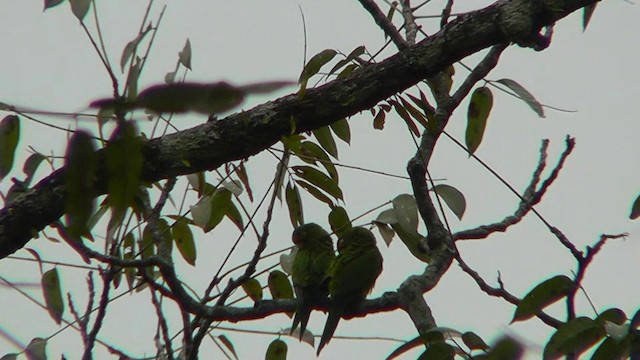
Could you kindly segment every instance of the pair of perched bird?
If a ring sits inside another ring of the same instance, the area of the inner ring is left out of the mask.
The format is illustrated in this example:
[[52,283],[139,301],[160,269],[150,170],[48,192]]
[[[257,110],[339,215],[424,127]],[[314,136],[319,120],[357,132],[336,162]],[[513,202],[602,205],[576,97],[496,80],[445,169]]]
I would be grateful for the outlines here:
[[314,223],[307,223],[295,229],[291,238],[298,248],[292,267],[292,279],[296,295],[299,300],[291,330],[291,334],[300,324],[300,340],[305,330],[312,310],[315,305],[326,301],[329,295],[329,313],[317,352],[319,354],[322,349],[331,339],[342,316],[354,310],[366,297],[373,287],[382,270],[382,257],[376,245],[376,240],[372,232],[362,227],[357,227],[347,230],[337,242],[338,254],[336,258],[330,235],[321,227]]

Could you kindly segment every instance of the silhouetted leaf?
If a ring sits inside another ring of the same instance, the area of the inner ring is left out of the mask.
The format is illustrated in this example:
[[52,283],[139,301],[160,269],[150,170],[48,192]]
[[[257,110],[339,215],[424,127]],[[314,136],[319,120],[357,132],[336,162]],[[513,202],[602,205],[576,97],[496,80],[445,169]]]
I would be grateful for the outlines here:
[[374,129],[380,130],[384,129],[384,127],[386,115],[385,111],[381,110],[380,110],[373,120],[373,125]]
[[638,218],[639,216],[640,218],[640,194],[635,200],[632,206],[632,208],[629,217],[633,220]]
[[253,202],[253,194],[252,189],[249,182],[248,174],[244,165],[244,162],[241,162],[236,168],[236,173],[238,177],[244,186],[247,191],[247,195],[248,195],[250,201]]
[[138,34],[135,38],[126,44],[121,55],[120,64],[122,73],[124,71],[125,67],[136,51],[139,44],[144,38],[152,29],[151,25],[148,25],[146,29],[142,33]]
[[41,283],[44,297],[48,312],[57,324],[60,324],[62,319],[62,315],[64,311],[64,304],[59,276],[56,268],[49,270],[42,275]]
[[464,332],[466,333],[462,334],[462,339],[466,346],[471,350],[487,350],[489,347],[480,336],[473,332]]
[[18,117],[14,115],[7,115],[0,123],[0,182],[9,173],[12,168],[16,150],[20,135],[20,122]]
[[429,345],[425,351],[418,357],[418,360],[453,360],[455,357],[455,350],[453,346],[445,342],[437,342]]
[[342,206],[336,206],[338,207],[333,207],[331,211],[328,216],[328,220],[331,228],[334,233],[339,237],[340,237],[348,230],[352,228],[352,225],[347,212]]
[[587,30],[586,29],[594,12],[597,5],[597,2],[590,5],[585,6],[583,9],[583,32]]
[[501,79],[496,81],[500,83],[509,88],[524,101],[538,114],[538,116],[543,118],[545,117],[544,110],[542,106],[535,98],[531,93],[513,79]]
[[39,153],[35,153],[30,155],[27,159],[23,165],[23,172],[25,173],[26,177],[24,181],[25,185],[28,186],[32,180],[35,173],[42,162],[42,161],[47,160],[45,156]]
[[183,218],[174,223],[171,229],[176,246],[184,259],[191,265],[195,266],[197,255],[196,248],[192,232],[190,228],[187,220]]
[[33,338],[27,346],[25,350],[25,354],[28,360],[47,360],[46,350],[47,340],[42,338]]
[[61,3],[65,1],[66,0],[44,0],[44,10],[54,7],[61,4]]
[[190,40],[187,38],[186,42],[183,48],[179,53],[179,61],[182,65],[192,71],[191,66],[191,62],[192,54]]
[[320,171],[311,167],[307,166],[294,166],[291,168],[297,176],[305,180],[326,192],[332,196],[337,199],[343,199],[343,195],[342,191],[334,180],[329,177]]
[[336,144],[332,134],[328,126],[324,126],[317,129],[313,130],[313,133],[316,138],[318,142],[327,152],[329,154],[338,160],[338,153]]
[[235,359],[238,359],[238,357],[235,349],[232,343],[228,338],[226,335],[219,335],[218,338],[221,342],[233,355]]
[[468,117],[465,140],[468,151],[470,155],[476,151],[482,141],[488,117],[492,107],[493,101],[493,96],[489,88],[485,87],[481,87],[476,89],[472,94],[468,109]]
[[88,222],[95,209],[94,181],[96,172],[98,167],[95,145],[92,138],[87,132],[81,131],[76,131],[69,141],[65,159],[65,187],[66,191],[65,204],[65,211],[67,222],[67,233],[75,240],[79,240],[81,236],[88,232]]
[[420,135],[420,132],[407,111],[401,104],[394,100],[390,100],[389,102],[394,105],[394,108],[396,112],[405,122],[410,131],[417,137],[421,136]]
[[339,182],[339,178],[338,173],[335,166],[331,161],[328,155],[321,147],[314,143],[310,141],[304,141],[296,153],[300,159],[306,162],[311,164],[315,164],[318,162],[326,169],[329,176],[337,183]]
[[463,216],[466,209],[466,201],[464,195],[460,191],[453,187],[449,185],[443,184],[437,184],[433,189],[437,195],[441,197],[456,216],[461,220]]
[[335,50],[330,49],[326,49],[315,55],[310,59],[304,67],[299,78],[300,89],[298,95],[299,93],[299,98],[303,98],[304,96],[308,81],[311,77],[318,73],[322,67],[327,63],[332,60],[337,53]]
[[365,46],[359,46],[352,50],[351,52],[346,58],[337,62],[327,75],[329,75],[333,74],[336,71],[348,64],[353,60],[360,56],[360,55],[364,54],[365,50]]
[[331,129],[336,135],[339,138],[348,144],[350,144],[351,136],[349,124],[348,120],[344,118],[335,122],[330,125]]
[[137,130],[133,122],[128,122],[120,125],[111,138],[105,152],[108,180],[108,186],[109,204],[116,214],[123,214],[126,209],[132,205],[139,187],[141,185],[140,178],[143,163],[142,152],[142,139],[136,136]]
[[272,341],[269,346],[265,355],[265,360],[286,360],[288,348],[285,342],[279,339],[275,339],[277,340]]
[[559,358],[566,354],[573,353],[579,354],[587,349],[602,339],[605,335],[603,327],[593,320],[586,317],[578,317],[562,325],[552,336],[546,345],[542,356],[546,360]]
[[334,206],[334,202],[327,196],[323,193],[315,186],[309,183],[299,179],[296,179],[295,181],[297,185],[303,188],[310,194],[317,199],[325,203],[331,207],[333,207]]
[[621,310],[617,308],[611,308],[601,312],[595,320],[601,324],[602,324],[606,321],[611,322],[615,324],[620,325],[624,324],[627,320],[626,314]]
[[93,0],[69,0],[71,7],[71,9],[75,17],[82,22],[88,11]]
[[299,190],[293,183],[289,182],[287,185],[285,192],[285,197],[288,208],[291,223],[294,228],[303,224],[304,222],[304,215],[303,208],[300,195]]
[[293,299],[293,289],[291,284],[286,274],[278,270],[274,270],[269,273],[268,280],[268,287],[273,299]]
[[590,359],[593,360],[609,360],[616,359],[618,360],[627,359],[629,355],[629,345],[628,341],[624,341],[620,342],[612,338],[606,338],[600,345],[593,354]]
[[231,220],[241,232],[244,228],[244,224],[241,213],[233,201],[229,201],[225,214],[229,220]]
[[547,306],[561,299],[574,289],[575,285],[571,279],[563,275],[559,275],[546,280],[534,287],[528,294],[523,297],[521,302],[517,307],[513,318],[511,322],[521,321],[531,318]]
[[505,336],[497,341],[483,359],[488,360],[516,360],[521,359],[524,352],[524,346],[517,340],[507,336]]

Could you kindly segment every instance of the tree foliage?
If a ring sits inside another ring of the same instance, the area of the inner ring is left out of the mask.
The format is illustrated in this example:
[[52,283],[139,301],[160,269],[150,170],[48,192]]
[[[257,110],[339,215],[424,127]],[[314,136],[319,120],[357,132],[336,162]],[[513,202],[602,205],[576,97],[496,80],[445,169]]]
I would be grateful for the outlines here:
[[[71,12],[86,31],[111,81],[113,95],[90,103],[93,131],[82,126],[72,129],[64,154],[51,155],[35,152],[24,162],[21,176],[14,161],[28,135],[21,131],[21,122],[40,116],[49,119],[58,115],[0,102],[0,110],[8,113],[0,123],[0,180],[4,181],[0,214],[0,258],[27,251],[40,267],[44,306],[56,324],[68,324],[81,335],[84,358],[90,359],[97,345],[124,359],[136,356],[99,338],[110,315],[114,290],[148,294],[157,317],[157,334],[141,334],[154,339],[156,358],[198,359],[203,341],[212,341],[227,358],[238,358],[237,347],[225,331],[225,324],[264,319],[276,313],[291,317],[297,306],[289,276],[296,253],[296,246],[275,244],[272,234],[279,215],[289,219],[292,229],[315,220],[304,209],[321,208],[339,245],[343,235],[360,226],[376,230],[377,237],[389,246],[397,237],[407,250],[404,260],[424,264],[423,272],[409,276],[379,296],[362,301],[359,292],[355,303],[338,312],[343,318],[368,317],[383,312],[406,312],[413,322],[415,337],[407,339],[388,356],[389,360],[418,349],[419,359],[486,358],[518,358],[527,346],[509,336],[490,343],[483,334],[440,326],[425,297],[456,262],[483,292],[513,306],[512,322],[539,320],[551,328],[543,358],[576,357],[590,350],[593,359],[607,359],[640,353],[640,312],[630,315],[615,307],[589,314],[575,305],[589,265],[607,242],[626,234],[604,235],[584,250],[535,210],[560,174],[576,143],[568,136],[556,165],[548,167],[549,141],[542,141],[538,162],[524,191],[515,189],[478,157],[498,94],[505,93],[519,99],[541,118],[546,116],[544,105],[516,79],[489,79],[502,54],[518,47],[541,52],[552,44],[553,25],[575,12],[581,12],[585,29],[596,8],[594,0],[499,1],[484,8],[456,15],[453,0],[438,8],[439,30],[426,34],[417,11],[426,3],[358,1],[396,52],[384,59],[376,48],[326,49],[311,56],[297,73],[298,83],[279,79],[242,84],[185,80],[192,70],[192,44],[188,38],[177,56],[176,66],[162,80],[139,91],[138,84],[148,62],[155,61],[151,51],[165,10],[156,11],[151,0],[139,31],[118,55],[106,52],[98,23],[99,13],[93,0],[69,0]],[[556,275],[532,285],[529,293],[518,296],[510,292],[499,277],[497,286],[492,286],[464,260],[457,247],[463,240],[486,239],[535,215],[575,261],[576,272]],[[339,153],[360,135],[352,130],[350,119],[360,112],[368,113],[374,129],[384,130],[387,121],[402,121],[415,145],[415,154],[406,161],[410,190],[359,216],[353,211]],[[455,232],[449,224],[450,213],[461,220],[468,208],[464,193],[452,184],[433,178],[429,168],[437,144],[447,138],[499,179],[519,201],[517,209],[499,221]],[[86,310],[78,308],[57,265],[29,246],[34,238],[48,239],[81,258],[88,265]],[[314,345],[312,332],[291,333],[290,329],[272,329],[273,341],[264,351],[266,359],[286,359],[290,342],[299,339]],[[467,99],[465,144],[447,133],[448,121]],[[203,242],[228,236],[229,228],[234,228],[236,238],[228,249],[221,245],[216,253],[202,253]],[[31,358],[46,358],[47,339],[36,333],[24,350]],[[285,90],[292,93],[249,109],[238,109],[247,98],[276,94]],[[251,161],[255,155],[270,154],[275,160],[270,174]],[[184,276],[194,269],[205,273],[209,283],[201,289]],[[182,129],[175,119],[197,115],[202,124]],[[63,1],[45,1],[45,15],[62,10]],[[53,169],[34,185],[35,171],[47,162]],[[312,304],[317,311],[337,308],[331,300]],[[548,311],[557,301],[566,304],[563,317]],[[638,218],[640,200],[635,200],[630,217]],[[146,113],[154,125],[150,133],[142,120]],[[119,55],[119,67],[113,67],[108,59]],[[233,257],[241,257],[239,266],[230,266]],[[13,185],[4,187],[11,173]]]

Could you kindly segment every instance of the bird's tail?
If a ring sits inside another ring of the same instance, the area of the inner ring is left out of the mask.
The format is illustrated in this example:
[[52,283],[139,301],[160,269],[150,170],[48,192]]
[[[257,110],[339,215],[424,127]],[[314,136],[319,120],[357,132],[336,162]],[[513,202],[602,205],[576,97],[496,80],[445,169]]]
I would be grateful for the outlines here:
[[328,344],[332,337],[336,329],[341,317],[341,311],[330,311],[325,325],[317,351],[317,355],[319,355],[324,346]]
[[311,312],[312,308],[309,304],[305,304],[303,300],[298,306],[296,310],[291,328],[290,334],[291,336],[296,329],[300,324],[299,340],[301,341],[306,329]]

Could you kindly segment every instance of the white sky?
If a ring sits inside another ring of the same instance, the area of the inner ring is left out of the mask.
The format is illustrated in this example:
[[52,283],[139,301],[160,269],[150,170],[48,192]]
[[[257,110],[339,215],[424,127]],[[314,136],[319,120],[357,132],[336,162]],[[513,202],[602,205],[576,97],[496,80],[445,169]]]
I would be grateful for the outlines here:
[[[601,233],[630,232],[627,240],[611,241],[591,265],[583,285],[597,308],[621,307],[630,317],[637,309],[640,296],[634,279],[640,270],[638,236],[640,225],[627,219],[631,204],[638,193],[637,136],[640,130],[634,105],[640,99],[638,63],[639,53],[638,6],[622,1],[600,2],[587,31],[582,33],[580,12],[557,24],[551,47],[540,53],[510,46],[489,79],[511,78],[523,85],[543,103],[577,112],[567,113],[546,109],[547,118],[540,119],[524,103],[495,91],[494,106],[483,143],[477,153],[517,189],[523,190],[537,161],[541,138],[551,139],[549,163],[554,164],[569,133],[578,143],[559,178],[537,209],[581,249],[595,242]],[[384,37],[357,1],[201,1],[169,2],[140,87],[164,81],[164,74],[172,69],[187,37],[193,48],[193,72],[188,74],[188,80],[211,81],[225,79],[238,84],[264,80],[297,80],[303,60],[303,36],[298,4],[304,11],[307,29],[307,58],[328,47],[347,53],[360,44],[375,53]],[[91,100],[111,94],[111,84],[88,40],[66,4],[42,14],[42,2],[10,1],[3,3],[0,31],[3,54],[0,58],[0,102],[42,110],[73,112],[83,110]],[[519,225],[491,239],[458,244],[465,260],[494,286],[498,270],[511,293],[522,296],[536,283],[557,274],[570,275],[577,268],[571,257],[537,219],[530,215]],[[425,295],[439,325],[480,334],[486,341],[511,331],[540,346],[552,332],[535,319],[508,327],[514,309],[502,300],[488,297],[454,264],[435,290]],[[450,142],[442,138],[430,167],[433,177],[442,178],[465,194],[468,208],[462,222],[447,214],[454,231],[498,220],[512,212],[519,202],[501,184]],[[383,132],[372,129],[370,113],[351,118],[352,146],[340,146],[340,162],[401,175],[415,150],[401,119],[389,116]],[[134,356],[153,355],[154,312],[147,291],[114,301],[100,338]],[[409,182],[341,168],[341,183],[352,218],[410,190]],[[25,344],[34,336],[47,337],[59,329],[46,313],[9,288],[0,287],[0,305],[3,309],[0,328]],[[99,4],[99,17],[112,64],[117,67],[123,46],[135,36],[146,4],[120,0]],[[234,241],[238,231],[226,220],[220,228],[206,235],[197,230],[198,266],[194,270],[176,256],[181,279],[200,290],[216,272],[220,257]],[[400,311],[341,322],[336,335],[413,338],[416,332],[407,316]],[[372,296],[392,290],[408,275],[422,271],[423,264],[413,258],[398,241],[387,248],[380,242],[386,265]],[[16,170],[9,176],[22,177],[19,169],[30,145],[45,153],[63,154],[67,134],[24,120]],[[334,339],[321,355],[322,359],[384,357],[400,344],[387,341]],[[234,343],[241,359],[261,358],[275,335],[252,335],[223,331]],[[6,259],[0,262],[0,275],[16,282],[37,283],[40,275],[36,263]],[[272,176],[275,162],[271,156],[259,155],[247,164],[255,193],[260,194]],[[85,307],[86,271],[59,267],[65,291],[72,291],[78,309]],[[49,340],[49,357],[58,359],[63,351],[70,359],[79,357],[80,338],[70,329]],[[291,226],[285,206],[277,208],[268,251],[289,247]],[[67,246],[40,239],[27,244],[47,260],[81,263]],[[274,332],[290,326],[290,319],[281,314],[263,320],[223,326]],[[326,225],[327,207],[305,197],[305,219]],[[446,131],[463,140],[467,102],[463,102]],[[290,358],[313,358],[315,350],[286,336]],[[247,260],[254,244],[250,238],[232,259],[235,264]],[[182,129],[202,123],[206,119],[192,116],[173,122]],[[216,347],[207,340],[201,349],[202,358],[221,356]],[[309,329],[320,335],[325,317],[314,313]],[[75,126],[66,118],[40,118],[60,126]],[[19,350],[0,337],[0,354]],[[440,1],[421,9],[420,14],[438,14]],[[593,316],[582,294],[579,298],[580,314]],[[39,286],[23,288],[41,300]],[[424,21],[424,29],[433,34],[437,23]],[[162,2],[157,1],[150,18],[157,18]],[[550,312],[562,317],[564,307],[557,305]],[[457,66],[457,82],[468,72]],[[91,121],[82,121],[79,126],[96,129]],[[268,98],[246,102],[245,109]],[[378,214],[374,212],[360,222],[369,222]],[[8,177],[0,186],[3,191],[10,185]],[[171,322],[172,330],[180,329],[180,322]],[[540,357],[534,344],[531,358]],[[105,353],[97,344],[95,355]],[[179,200],[183,186],[173,195]],[[29,257],[24,249],[15,255]],[[174,305],[165,309],[175,315]],[[46,176],[44,165],[38,176]]]

